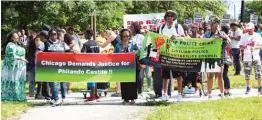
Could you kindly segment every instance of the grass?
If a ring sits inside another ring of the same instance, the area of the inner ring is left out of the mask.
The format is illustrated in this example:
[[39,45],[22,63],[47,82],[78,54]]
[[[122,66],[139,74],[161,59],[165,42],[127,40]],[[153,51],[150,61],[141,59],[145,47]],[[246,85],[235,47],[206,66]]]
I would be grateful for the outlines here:
[[184,120],[262,120],[262,114],[261,116],[262,110],[261,108],[262,104],[262,97],[255,97],[251,98],[245,98],[225,99],[213,101],[201,102],[184,102],[181,104],[174,104],[167,106],[161,106],[156,108],[156,110],[147,116],[146,120],[177,120],[175,119]]
[[20,115],[21,114],[25,113],[28,109],[38,106],[43,106],[48,104],[44,103],[38,104],[34,104],[27,102],[1,102],[1,120],[7,120],[11,118],[14,118]]

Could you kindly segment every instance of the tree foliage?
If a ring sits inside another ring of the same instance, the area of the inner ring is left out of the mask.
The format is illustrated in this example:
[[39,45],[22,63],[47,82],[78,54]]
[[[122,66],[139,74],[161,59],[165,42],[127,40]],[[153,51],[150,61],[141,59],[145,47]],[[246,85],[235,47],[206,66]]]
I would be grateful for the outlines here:
[[71,25],[75,25],[80,27],[80,30],[84,30],[88,27],[90,27],[91,19],[90,15],[96,15],[96,24],[97,30],[104,30],[110,28],[122,28],[123,24],[123,15],[127,14],[131,14],[162,13],[169,9],[176,11],[178,15],[178,22],[183,23],[184,18],[192,18],[194,13],[198,12],[203,14],[204,16],[214,14],[221,17],[225,13],[226,9],[226,4],[219,1],[212,1],[208,2],[204,1],[1,1],[2,7],[1,11],[2,15],[2,23],[1,27],[2,33],[2,38],[9,31],[13,28],[19,28],[40,29],[44,23],[54,27],[58,26],[64,28],[65,28]]
[[262,6],[262,2],[260,1],[252,1],[248,2],[245,2],[244,17],[244,22],[250,22],[250,16],[251,14],[255,14],[258,15],[258,23],[262,23],[262,9],[261,11]]

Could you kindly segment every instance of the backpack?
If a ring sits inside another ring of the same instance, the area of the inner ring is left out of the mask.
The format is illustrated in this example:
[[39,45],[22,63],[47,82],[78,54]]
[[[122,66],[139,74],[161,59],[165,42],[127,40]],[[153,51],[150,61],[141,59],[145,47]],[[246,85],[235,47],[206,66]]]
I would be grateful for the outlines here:
[[[178,25],[179,24],[175,23],[175,28],[178,35]],[[164,33],[162,32],[166,24],[163,24],[161,27],[161,33]],[[156,32],[159,33],[159,31]]]

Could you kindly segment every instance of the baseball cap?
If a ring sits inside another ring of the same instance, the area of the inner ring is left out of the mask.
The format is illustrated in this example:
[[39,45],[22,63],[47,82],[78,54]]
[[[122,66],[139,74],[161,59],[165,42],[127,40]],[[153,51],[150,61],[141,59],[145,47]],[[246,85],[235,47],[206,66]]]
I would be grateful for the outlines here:
[[250,29],[254,28],[254,24],[252,23],[248,23],[246,29]]

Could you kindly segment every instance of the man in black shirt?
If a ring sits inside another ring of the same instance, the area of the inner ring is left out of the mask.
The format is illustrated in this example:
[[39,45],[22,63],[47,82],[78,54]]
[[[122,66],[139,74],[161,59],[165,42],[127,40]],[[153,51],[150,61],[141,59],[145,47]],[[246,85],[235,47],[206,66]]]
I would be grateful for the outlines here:
[[[93,40],[92,41],[93,35],[93,31],[92,29],[88,29],[85,33],[85,39],[88,41],[84,43],[82,49],[81,48],[81,53],[100,53],[99,45],[97,41]],[[98,97],[97,93],[96,84],[95,82],[89,82],[88,84],[88,88],[89,87],[91,91],[90,92],[90,97],[85,100],[86,102],[91,101],[93,101],[100,98]]]

